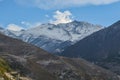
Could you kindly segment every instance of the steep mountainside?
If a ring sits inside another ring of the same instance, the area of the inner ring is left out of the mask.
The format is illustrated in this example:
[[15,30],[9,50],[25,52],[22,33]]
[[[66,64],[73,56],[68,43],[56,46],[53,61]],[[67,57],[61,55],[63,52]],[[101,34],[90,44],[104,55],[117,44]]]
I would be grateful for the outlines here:
[[43,24],[34,28],[23,31],[18,32],[12,31],[10,31],[8,30],[3,33],[5,34],[12,37],[20,39],[24,41],[35,45],[49,52],[54,53],[59,53],[65,49],[67,47],[73,44],[87,36],[101,29],[102,29],[102,27],[98,25],[95,25],[85,22],[74,21],[69,23],[64,24],[60,24],[56,25],[52,24]]
[[[94,65],[82,59],[73,59],[61,57],[55,56],[51,54],[50,54],[45,51],[34,46],[23,42],[19,40],[10,38],[1,34],[0,35],[0,57],[1,57],[8,62],[8,64],[12,70],[13,68],[14,70],[19,72],[22,75],[26,77],[26,76],[32,79],[33,80],[68,80],[120,80],[117,76],[117,75],[111,72]],[[28,80],[30,80],[29,78]]]
[[109,27],[105,29],[99,31],[87,37],[82,40],[79,41],[79,42],[65,50],[62,54],[63,56],[72,57],[81,57],[93,62],[106,68],[119,74],[120,74],[120,21],[117,22]]

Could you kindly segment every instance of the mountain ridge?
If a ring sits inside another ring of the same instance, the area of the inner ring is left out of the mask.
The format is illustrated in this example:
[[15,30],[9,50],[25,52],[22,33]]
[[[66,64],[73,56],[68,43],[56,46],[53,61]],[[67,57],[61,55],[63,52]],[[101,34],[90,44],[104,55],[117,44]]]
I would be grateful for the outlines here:
[[[11,38],[4,35],[0,34],[0,57],[2,57],[8,62],[11,67],[12,68],[19,71],[22,74],[29,77],[34,80],[54,80],[71,80],[69,79],[76,80],[91,80],[95,79],[100,80],[110,80],[108,79],[115,80],[119,80],[119,79],[118,75],[115,74],[110,71],[106,70],[88,62],[84,60],[79,58],[80,59],[74,59],[62,57],[57,56],[50,54],[43,50],[30,44],[23,42],[20,40]],[[105,75],[107,76],[104,76]]]
[[117,21],[117,22],[106,28],[94,33],[91,35],[79,41],[79,42],[65,50],[62,54],[63,56],[72,57],[81,57],[89,61],[94,62],[94,63],[106,68],[107,69],[111,70],[112,71],[118,73],[116,74],[120,74],[119,68],[120,66],[119,62],[120,60],[119,53],[120,47],[119,49],[120,43],[119,44],[120,36],[120,21]]
[[[24,41],[35,45],[51,53],[59,53],[69,46],[73,44],[87,36],[95,32],[101,30],[99,29],[103,29],[103,27],[98,25],[94,25],[90,23],[86,22],[76,21],[74,21],[69,23],[63,24],[58,24],[56,25],[48,23],[49,24],[41,24],[41,25],[24,31],[18,32],[13,32],[8,30],[8,31],[3,32],[3,34],[7,34],[6,35],[11,37],[20,39]],[[67,45],[64,45],[65,44]]]

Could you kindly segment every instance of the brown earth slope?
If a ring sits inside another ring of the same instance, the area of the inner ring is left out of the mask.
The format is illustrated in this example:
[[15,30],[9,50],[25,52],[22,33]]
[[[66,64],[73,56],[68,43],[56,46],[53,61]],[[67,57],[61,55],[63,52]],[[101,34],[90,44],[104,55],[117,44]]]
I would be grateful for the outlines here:
[[1,34],[0,35],[0,56],[6,60],[11,68],[20,72],[21,75],[27,76],[33,79],[34,80],[119,80],[118,76],[115,74],[111,72],[101,68],[84,60],[79,58],[80,59],[74,59],[62,57],[60,57],[52,55],[41,49],[32,45],[28,44],[16,39],[10,38]]

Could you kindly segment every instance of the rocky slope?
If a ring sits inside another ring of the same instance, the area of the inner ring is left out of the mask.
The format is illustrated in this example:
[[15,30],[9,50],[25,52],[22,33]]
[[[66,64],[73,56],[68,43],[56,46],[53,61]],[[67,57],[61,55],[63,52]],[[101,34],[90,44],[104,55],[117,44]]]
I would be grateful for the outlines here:
[[65,50],[62,54],[63,56],[72,57],[81,57],[97,64],[100,65],[105,68],[117,73],[118,74],[120,74],[120,21],[117,22],[109,27],[99,31],[85,38],[74,45]]
[[13,68],[10,67],[9,63],[5,60],[3,59],[5,58],[0,57],[0,80],[16,80],[20,79],[21,80],[33,80],[28,77],[21,74]]
[[39,48],[21,41],[19,40],[10,38],[1,34],[0,35],[0,56],[7,61],[10,67],[15,70],[19,71],[19,73],[32,79],[33,80],[68,80],[119,80],[118,76],[115,74],[107,70],[101,68],[82,59],[74,59],[62,57],[55,56],[51,54],[50,54],[43,50]]

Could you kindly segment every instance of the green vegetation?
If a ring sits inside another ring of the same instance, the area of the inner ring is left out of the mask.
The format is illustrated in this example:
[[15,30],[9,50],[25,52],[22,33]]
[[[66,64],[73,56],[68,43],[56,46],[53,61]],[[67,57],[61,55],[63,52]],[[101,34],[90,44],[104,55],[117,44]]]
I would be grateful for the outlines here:
[[8,79],[5,75],[6,72],[10,72],[11,70],[11,69],[8,64],[4,59],[0,58],[0,77],[2,77],[6,80],[8,80]]

